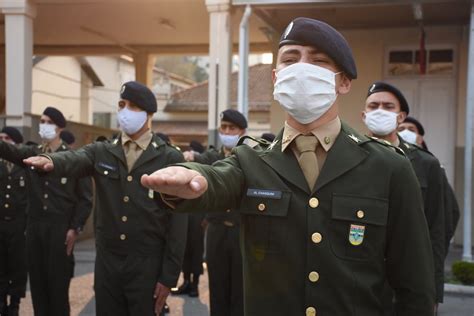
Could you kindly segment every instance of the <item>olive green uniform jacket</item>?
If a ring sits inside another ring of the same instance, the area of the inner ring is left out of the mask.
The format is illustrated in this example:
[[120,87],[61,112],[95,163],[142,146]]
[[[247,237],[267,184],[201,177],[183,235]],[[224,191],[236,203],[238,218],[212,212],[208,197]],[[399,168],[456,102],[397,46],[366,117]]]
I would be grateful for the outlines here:
[[358,315],[369,316],[382,314],[382,290],[386,278],[395,292],[397,315],[432,315],[434,306],[433,264],[428,230],[422,207],[422,199],[418,183],[408,160],[387,147],[358,134],[344,123],[342,129],[327,157],[314,189],[310,191],[292,150],[281,151],[282,131],[265,151],[258,151],[246,146],[235,147],[232,156],[209,166],[192,163],[183,164],[203,174],[208,180],[208,189],[201,198],[177,203],[176,211],[196,211],[238,209],[242,215],[241,242],[244,264],[244,289],[245,315],[322,315],[339,316]]
[[444,168],[442,168],[443,173],[444,191],[445,218],[445,258],[447,257],[449,249],[450,242],[454,235],[460,216],[460,212],[458,203],[453,189],[449,183]]
[[179,214],[174,214],[164,209],[158,193],[143,187],[140,182],[142,174],[149,174],[170,164],[184,161],[183,154],[154,135],[150,144],[135,163],[132,169],[128,171],[125,155],[119,137],[110,143],[104,142],[97,142],[87,145],[76,151],[72,151],[50,155],[55,167],[53,174],[62,175],[66,174],[77,177],[93,176],[96,187],[96,241],[98,249],[105,249],[118,255],[157,256],[161,257],[161,266],[156,268],[159,272],[159,277],[157,281],[168,287],[175,287],[180,272],[185,246],[187,226],[187,217]]
[[[7,160],[25,168],[27,176],[28,196],[28,205],[27,209],[28,219],[28,223],[36,222],[59,223],[65,223],[72,229],[82,229],[92,209],[92,184],[91,179],[79,179],[69,174],[65,174],[61,177],[57,177],[53,175],[35,170],[23,164],[23,159],[38,155],[42,153],[42,145],[35,146],[25,145],[19,147],[0,141],[0,158]],[[70,150],[65,144],[61,144],[56,152],[62,152]]]
[[400,148],[405,152],[411,163],[414,170],[420,186],[422,194],[424,207],[424,211],[429,230],[435,271],[434,276],[436,291],[436,302],[443,302],[444,286],[444,265],[446,246],[446,241],[445,202],[444,198],[445,194],[445,185],[443,171],[439,162],[432,154],[417,146],[405,142],[400,137]]

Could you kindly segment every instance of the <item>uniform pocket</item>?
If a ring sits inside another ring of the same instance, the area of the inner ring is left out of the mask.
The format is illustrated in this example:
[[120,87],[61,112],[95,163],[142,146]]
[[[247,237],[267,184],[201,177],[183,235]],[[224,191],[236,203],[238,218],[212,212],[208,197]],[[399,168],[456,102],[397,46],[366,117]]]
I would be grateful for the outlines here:
[[330,234],[330,239],[331,247],[335,255],[343,259],[354,260],[366,260],[378,256],[383,256],[385,241],[386,227],[388,216],[388,200],[377,198],[334,194],[332,198]]
[[291,198],[291,192],[287,191],[279,191],[280,195],[276,198],[272,198],[257,196],[245,196],[242,201],[239,210],[242,215],[242,230],[246,245],[250,251],[250,255],[258,261],[263,260],[267,254],[278,253],[282,251],[286,245],[287,235],[288,231],[286,222]]

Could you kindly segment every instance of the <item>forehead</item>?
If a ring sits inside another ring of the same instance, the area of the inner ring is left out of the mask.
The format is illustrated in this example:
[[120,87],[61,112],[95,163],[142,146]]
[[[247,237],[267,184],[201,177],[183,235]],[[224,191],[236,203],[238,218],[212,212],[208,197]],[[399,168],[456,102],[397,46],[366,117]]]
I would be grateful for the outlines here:
[[9,138],[9,135],[5,133],[0,133],[0,137],[3,138]]
[[329,56],[325,53],[320,50],[316,47],[312,46],[300,45],[285,45],[280,48],[279,49],[279,55],[288,54],[301,54],[316,55],[316,54],[325,56],[329,58]]
[[416,131],[417,135],[419,132],[416,126],[416,125],[410,122],[404,122],[400,124],[399,127],[412,130],[415,131]]
[[367,98],[366,103],[392,103],[398,105],[399,105],[399,101],[398,100],[392,93],[385,91],[380,91],[382,92],[377,92],[372,94]]
[[221,126],[233,127],[238,128],[240,128],[237,125],[232,122],[227,121],[223,120],[221,120]]
[[42,114],[40,118],[40,120],[46,121],[50,121],[52,122],[51,118],[48,116],[44,114]]

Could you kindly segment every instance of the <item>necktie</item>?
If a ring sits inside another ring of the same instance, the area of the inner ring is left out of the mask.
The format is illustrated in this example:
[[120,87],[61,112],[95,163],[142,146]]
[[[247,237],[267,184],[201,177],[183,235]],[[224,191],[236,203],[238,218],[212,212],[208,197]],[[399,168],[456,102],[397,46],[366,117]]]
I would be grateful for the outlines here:
[[318,144],[318,139],[312,135],[308,136],[300,135],[295,140],[296,147],[299,153],[298,161],[310,189],[314,187],[316,180],[319,174],[319,168],[316,153],[316,148]]
[[127,141],[128,148],[126,152],[126,159],[129,172],[132,168],[138,157],[137,145],[135,142],[131,141],[129,141],[128,143]]

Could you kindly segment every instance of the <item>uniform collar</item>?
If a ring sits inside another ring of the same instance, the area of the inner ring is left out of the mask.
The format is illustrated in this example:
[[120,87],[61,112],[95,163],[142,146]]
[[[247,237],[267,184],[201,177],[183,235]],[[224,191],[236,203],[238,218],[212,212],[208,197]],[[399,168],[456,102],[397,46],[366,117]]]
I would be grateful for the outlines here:
[[151,131],[148,131],[143,134],[137,139],[136,140],[132,140],[126,133],[122,133],[121,138],[122,143],[124,146],[127,142],[132,141],[136,143],[142,150],[146,150],[151,141],[153,137],[153,133],[152,135]]
[[[327,152],[330,150],[334,143],[341,130],[341,122],[339,117],[336,118],[327,123],[312,130],[311,133],[316,137],[323,148]],[[284,151],[293,141],[298,135],[302,135],[302,133],[289,125],[286,121],[283,133],[281,150]]]

